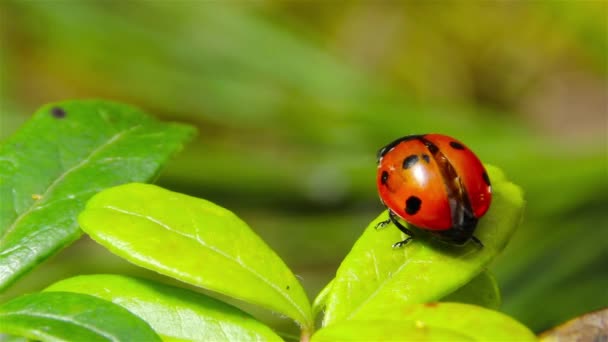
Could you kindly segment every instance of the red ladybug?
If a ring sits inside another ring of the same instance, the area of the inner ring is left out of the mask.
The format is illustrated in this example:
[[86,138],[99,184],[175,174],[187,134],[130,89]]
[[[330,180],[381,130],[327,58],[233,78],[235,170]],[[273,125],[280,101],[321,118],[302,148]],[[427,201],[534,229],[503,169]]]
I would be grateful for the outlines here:
[[483,246],[473,234],[478,221],[488,210],[491,200],[491,184],[487,173],[481,162],[475,154],[458,140],[444,135],[437,134],[410,135],[396,140],[381,149],[378,154],[377,186],[382,203],[388,208],[389,219],[378,224],[377,228],[393,223],[409,237],[393,245],[398,248],[408,242],[414,234],[398,221],[401,219],[417,227],[428,231],[441,240],[457,245],[463,245],[471,239]]

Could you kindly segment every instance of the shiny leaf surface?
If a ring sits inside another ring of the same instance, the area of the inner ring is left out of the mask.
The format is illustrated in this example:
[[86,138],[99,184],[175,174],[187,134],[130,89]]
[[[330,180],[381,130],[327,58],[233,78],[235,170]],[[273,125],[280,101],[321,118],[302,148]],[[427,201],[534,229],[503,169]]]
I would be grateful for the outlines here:
[[279,312],[298,322],[307,330],[312,324],[310,304],[302,287],[286,265],[246,224],[230,211],[205,200],[169,191],[153,185],[133,183],[104,190],[93,197],[79,217],[79,223],[84,231],[112,252],[135,264],[175,278],[190,284],[211,290]]
[[345,321],[319,330],[311,339],[312,342],[356,341],[373,341],[377,342],[386,341],[473,341],[475,340],[465,336],[445,329],[439,328],[429,329],[423,326],[417,326],[415,322],[399,320],[392,320],[388,318],[384,320]]
[[313,341],[329,340],[327,336],[341,340],[340,335],[354,339],[358,336],[364,336],[366,340],[417,340],[434,341],[459,340],[482,341],[535,341],[536,337],[530,330],[511,318],[499,312],[472,305],[459,303],[428,303],[424,304],[403,305],[397,304],[386,311],[368,315],[368,320],[361,321],[357,320],[340,322],[318,331],[317,335],[313,335]]
[[253,317],[234,307],[207,296],[187,290],[146,280],[116,275],[88,275],[67,279],[51,285],[46,291],[61,291],[82,293],[105,299],[121,306],[143,319],[164,339],[177,339],[195,341],[278,341],[282,340],[269,327],[257,321]]
[[12,136],[0,145],[0,227],[0,290],[47,258],[79,237],[81,233],[76,222],[77,215],[84,207],[86,200],[95,193],[107,187],[134,181],[144,182],[157,176],[161,167],[173,153],[182,148],[182,144],[193,136],[194,128],[187,126],[160,122],[129,106],[101,101],[67,101],[44,106],[23,126]]
[[65,292],[49,292],[25,295],[0,305],[0,333],[23,336],[31,339],[45,341],[160,341],[160,339],[147,323],[120,306],[104,300],[88,295]]

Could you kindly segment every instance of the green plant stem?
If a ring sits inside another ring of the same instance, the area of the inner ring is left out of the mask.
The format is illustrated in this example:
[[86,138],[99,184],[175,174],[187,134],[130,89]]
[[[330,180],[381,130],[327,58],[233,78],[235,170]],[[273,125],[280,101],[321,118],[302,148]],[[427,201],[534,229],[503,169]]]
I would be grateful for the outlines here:
[[301,330],[300,342],[309,342],[311,336],[313,332],[313,329],[309,328],[305,328]]

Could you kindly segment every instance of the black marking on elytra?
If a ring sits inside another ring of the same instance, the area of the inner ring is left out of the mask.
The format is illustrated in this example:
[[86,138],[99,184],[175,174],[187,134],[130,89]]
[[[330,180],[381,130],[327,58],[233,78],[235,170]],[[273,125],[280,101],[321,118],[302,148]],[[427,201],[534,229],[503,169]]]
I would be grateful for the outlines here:
[[422,201],[419,197],[415,196],[411,196],[406,200],[406,204],[405,211],[408,215],[414,215],[419,211],[421,207]]
[[67,113],[66,114],[65,110],[59,107],[53,107],[51,110],[51,112],[52,116],[58,119],[61,119],[65,117]]
[[430,159],[429,155],[425,154],[424,155],[423,153],[422,158],[427,164],[430,163]]
[[286,287],[286,290],[290,290],[290,286],[288,284]]
[[383,171],[381,177],[381,184],[386,185],[387,185],[388,177],[389,177],[389,173],[387,171]]
[[377,162],[380,162],[380,160],[386,153],[394,148],[401,143],[407,141],[411,140],[418,139],[423,136],[419,135],[409,135],[411,136],[407,136],[399,138],[393,141],[380,149],[377,154]]
[[403,169],[408,169],[412,167],[418,162],[419,158],[417,155],[411,155],[407,157],[404,160],[402,165]]
[[489,186],[491,186],[491,183],[488,175],[487,172],[484,171],[482,174],[482,177],[485,183]]
[[430,141],[423,137],[419,138],[427,147],[431,153],[432,158],[436,162],[446,189],[450,207],[452,227],[450,229],[438,231],[434,234],[442,239],[454,244],[461,245],[470,240],[475,229],[478,221],[473,212],[470,201],[468,197],[467,190],[462,182],[462,178],[458,175],[456,171],[445,155]]
[[459,150],[464,150],[465,148],[461,143],[454,141],[452,141],[448,144],[453,148]]
[[423,140],[423,141],[425,145],[428,149],[433,156],[439,152],[439,148],[434,144],[431,142],[427,140]]

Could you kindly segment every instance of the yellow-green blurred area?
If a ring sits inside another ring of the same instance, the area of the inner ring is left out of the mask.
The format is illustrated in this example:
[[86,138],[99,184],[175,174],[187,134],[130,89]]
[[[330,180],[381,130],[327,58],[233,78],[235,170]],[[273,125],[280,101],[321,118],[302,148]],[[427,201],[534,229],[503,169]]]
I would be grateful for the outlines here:
[[[0,6],[0,91],[1,135],[6,138],[43,103],[70,98],[104,98],[136,105],[162,119],[190,123],[198,127],[201,135],[167,166],[158,183],[171,189],[209,199],[236,212],[281,255],[300,277],[312,298],[331,276],[365,226],[382,210],[375,188],[376,150],[403,135],[434,132],[455,136],[475,151],[484,162],[501,167],[511,180],[524,188],[527,204],[525,219],[510,245],[493,267],[503,292],[503,310],[538,332],[581,313],[608,306],[608,168],[607,155],[608,103],[608,1],[324,1],[1,1]],[[3,297],[36,290],[60,278],[79,273],[128,272],[147,276],[86,239],[70,247],[14,285]]]

